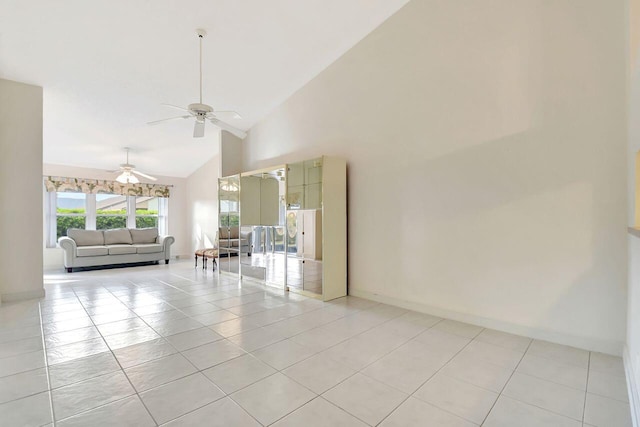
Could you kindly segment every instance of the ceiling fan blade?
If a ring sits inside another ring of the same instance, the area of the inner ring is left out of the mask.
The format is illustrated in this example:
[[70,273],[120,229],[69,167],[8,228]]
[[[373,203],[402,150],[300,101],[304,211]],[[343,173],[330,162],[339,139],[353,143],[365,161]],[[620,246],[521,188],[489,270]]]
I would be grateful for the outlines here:
[[235,119],[242,119],[242,116],[237,112],[232,110],[228,110],[222,111],[215,110],[212,114],[215,116],[219,114],[231,116],[230,118]]
[[180,110],[188,112],[191,112],[188,109],[178,106],[171,104],[163,103],[160,105]]
[[205,125],[204,121],[200,121],[196,120],[194,127],[194,131],[193,136],[195,138],[204,137]]
[[180,119],[186,119],[191,117],[193,116],[187,115],[183,115],[185,116],[180,116],[163,119],[150,122],[147,122],[148,125],[155,125],[163,122]]
[[243,139],[247,136],[246,132],[245,132],[226,123],[216,118],[212,117],[208,118],[212,123],[220,128],[229,132],[241,139]]
[[155,181],[158,179],[156,178],[141,172],[134,170],[131,171],[131,172],[138,175],[153,181]]

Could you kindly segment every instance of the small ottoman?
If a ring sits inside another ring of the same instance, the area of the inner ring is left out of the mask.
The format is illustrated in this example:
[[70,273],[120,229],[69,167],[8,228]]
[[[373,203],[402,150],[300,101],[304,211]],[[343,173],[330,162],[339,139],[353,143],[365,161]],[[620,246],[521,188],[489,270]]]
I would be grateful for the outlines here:
[[206,270],[207,259],[212,259],[212,267],[213,271],[215,271],[216,263],[217,265],[216,259],[218,256],[218,249],[213,248],[204,250],[203,263],[204,261],[204,267]]
[[213,259],[213,269],[215,270],[216,263],[216,259],[218,255],[218,250],[214,248],[202,248],[204,249],[199,249],[195,251],[195,267],[197,268],[198,257],[202,257],[203,269],[207,269],[207,259]]

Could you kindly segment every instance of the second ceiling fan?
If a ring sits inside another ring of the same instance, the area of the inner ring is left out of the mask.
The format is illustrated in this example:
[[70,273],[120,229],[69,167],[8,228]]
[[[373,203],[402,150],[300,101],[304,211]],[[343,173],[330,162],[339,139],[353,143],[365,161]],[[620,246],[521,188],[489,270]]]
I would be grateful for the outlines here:
[[242,139],[246,137],[245,132],[219,119],[218,114],[231,113],[235,119],[241,118],[237,112],[233,111],[216,111],[210,106],[202,102],[202,40],[206,35],[206,31],[202,29],[197,29],[196,32],[199,38],[200,58],[199,68],[200,74],[200,95],[199,102],[191,104],[185,108],[170,104],[162,104],[162,105],[184,111],[186,114],[179,116],[148,122],[149,126],[172,120],[195,118],[193,138],[204,137],[205,127],[205,121],[208,121],[223,130],[225,130]]
[[135,184],[139,183],[138,178],[134,175],[138,175],[156,182],[157,178],[136,170],[134,165],[129,163],[129,156],[130,148],[128,147],[123,148],[126,152],[126,163],[119,165],[119,169],[108,171],[109,173],[122,172],[117,176],[116,181],[124,184],[128,184],[130,183]]

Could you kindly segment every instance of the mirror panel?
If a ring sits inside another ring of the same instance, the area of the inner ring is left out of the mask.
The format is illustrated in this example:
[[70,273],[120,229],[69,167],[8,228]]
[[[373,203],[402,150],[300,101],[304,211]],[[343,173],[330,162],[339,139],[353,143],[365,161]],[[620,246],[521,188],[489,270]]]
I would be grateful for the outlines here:
[[288,164],[287,192],[287,286],[322,295],[323,272],[322,257],[322,204],[323,200],[322,189],[322,158]]
[[304,184],[305,188],[304,195],[304,209],[322,209],[322,158],[311,160],[304,162],[304,175],[305,179]]
[[318,294],[322,294],[322,286],[323,282],[322,269],[322,261],[314,261],[306,258],[303,262],[303,290],[314,293]]
[[262,255],[263,253],[259,247],[254,246],[256,239],[260,239],[263,231],[262,227],[258,226],[242,226],[240,230],[240,240],[241,244],[240,249],[240,259],[242,276],[252,278],[260,281],[264,281],[266,276],[264,262]]
[[284,168],[276,168],[272,170],[243,174],[241,178],[241,230],[242,238],[248,240],[248,246],[241,246],[241,276],[252,278],[284,289],[285,281],[285,257],[284,232],[285,210],[284,206],[286,189]]
[[218,257],[218,265],[219,271],[234,274],[239,274],[239,256],[240,252],[239,239],[240,230],[239,226],[240,220],[239,202],[240,188],[240,175],[231,176],[219,179],[218,195],[219,199]]

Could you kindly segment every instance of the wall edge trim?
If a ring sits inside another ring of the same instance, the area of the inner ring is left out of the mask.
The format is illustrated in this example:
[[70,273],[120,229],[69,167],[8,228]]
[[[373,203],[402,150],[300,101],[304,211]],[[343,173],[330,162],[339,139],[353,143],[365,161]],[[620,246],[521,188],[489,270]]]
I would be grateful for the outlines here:
[[358,289],[349,288],[348,295],[366,299],[432,315],[449,319],[464,322],[513,334],[546,341],[592,351],[600,352],[621,357],[623,349],[623,343],[619,341],[604,340],[596,338],[574,336],[570,334],[525,326],[513,323],[484,317],[429,305],[386,296],[369,291]]
[[5,293],[1,295],[2,299],[0,300],[3,302],[13,302],[44,297],[46,293],[44,288],[38,290],[18,292],[9,293]]
[[623,352],[623,360],[630,406],[632,422],[634,427],[640,427],[640,396],[637,382],[635,381],[636,375],[634,375],[634,370],[628,347],[625,344]]

